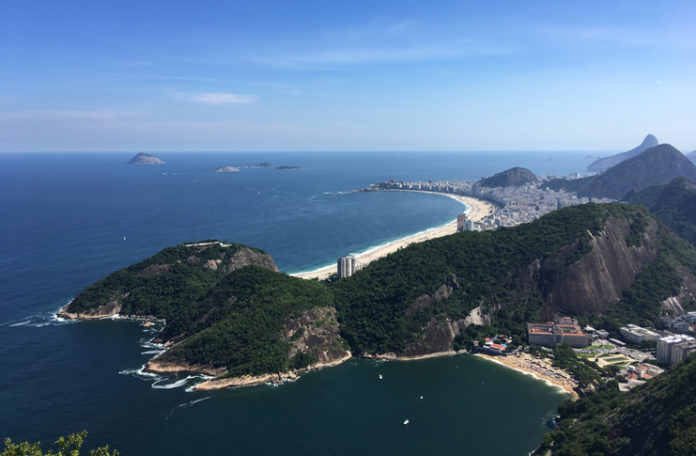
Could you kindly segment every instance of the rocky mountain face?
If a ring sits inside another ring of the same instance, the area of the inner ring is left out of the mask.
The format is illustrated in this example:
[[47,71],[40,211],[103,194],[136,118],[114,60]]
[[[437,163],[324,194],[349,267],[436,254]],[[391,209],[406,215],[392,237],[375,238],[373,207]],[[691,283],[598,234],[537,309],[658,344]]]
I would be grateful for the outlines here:
[[644,266],[654,261],[658,250],[658,221],[648,217],[647,225],[641,235],[642,242],[638,245],[630,245],[625,241],[631,232],[632,219],[610,217],[598,233],[589,237],[590,250],[573,263],[568,259],[577,249],[576,245],[569,246],[557,254],[528,265],[524,272],[525,288],[536,287],[542,295],[543,303],[539,311],[540,319],[550,319],[559,315],[572,315],[583,316],[593,314],[602,314],[608,307],[621,299],[624,290],[632,284]]
[[640,145],[628,151],[608,157],[601,158],[596,160],[587,167],[588,171],[602,172],[628,159],[638,155],[648,149],[657,146],[659,143],[656,137],[649,133],[644,139]]
[[471,325],[490,325],[522,338],[525,334],[525,323],[566,315],[608,318],[608,324],[650,321],[656,321],[663,302],[672,298],[685,308],[693,305],[696,250],[671,233],[643,208],[619,204],[600,205],[588,204],[555,211],[531,223],[510,229],[479,233],[463,233],[406,248],[360,271],[355,275],[336,284],[336,302],[343,335],[350,341],[353,352],[386,353],[409,356],[452,350],[455,341]]
[[644,151],[639,155],[622,162],[598,175],[573,180],[555,179],[545,184],[550,188],[557,189],[564,188],[569,191],[575,191],[579,196],[598,197],[605,197],[619,200],[632,191],[639,191],[648,187],[658,185],[663,185],[681,176],[696,180],[696,166],[674,147],[668,144],[662,144]]
[[482,179],[479,184],[483,187],[509,187],[520,186],[538,181],[536,175],[528,169],[519,167],[515,167],[496,174],[488,178]]

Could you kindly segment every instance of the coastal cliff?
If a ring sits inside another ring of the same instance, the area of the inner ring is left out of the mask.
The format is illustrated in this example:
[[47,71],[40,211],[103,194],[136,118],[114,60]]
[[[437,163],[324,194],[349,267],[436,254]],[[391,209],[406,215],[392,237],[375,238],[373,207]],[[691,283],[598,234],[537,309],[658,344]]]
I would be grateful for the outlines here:
[[277,268],[271,257],[263,251],[238,244],[228,244],[218,241],[206,241],[195,243],[183,244],[165,249],[145,260],[113,273],[82,291],[67,305],[58,312],[57,316],[68,319],[82,319],[101,318],[120,314],[126,316],[146,318],[176,319],[176,311],[203,294],[223,277],[236,269],[253,264],[275,271]]
[[693,306],[695,249],[671,233],[643,208],[619,204],[587,204],[561,209],[526,225],[483,233],[465,232],[411,246],[370,265],[353,276],[335,283],[336,302],[343,335],[349,342],[354,353],[391,353],[395,356],[417,356],[467,347],[483,325],[489,325],[523,340],[527,323],[564,315],[583,316],[596,322],[597,326],[613,328],[626,323],[657,324],[663,301],[673,297],[684,308]]
[[656,322],[662,312],[693,307],[696,293],[696,248],[671,233],[644,208],[622,204],[589,204],[561,209],[528,224],[489,232],[463,232],[409,246],[371,263],[351,277],[329,283],[300,279],[278,272],[269,254],[246,246],[210,241],[186,244],[166,249],[148,259],[117,272],[83,290],[60,314],[67,318],[98,318],[116,314],[166,320],[166,325],[154,340],[169,348],[147,364],[147,371],[163,373],[197,373],[212,376],[200,389],[291,380],[312,369],[339,364],[354,355],[387,359],[414,359],[454,353],[466,347],[488,327],[505,332],[519,342],[525,335],[526,323],[568,314],[592,319],[593,325],[610,329],[628,323]]

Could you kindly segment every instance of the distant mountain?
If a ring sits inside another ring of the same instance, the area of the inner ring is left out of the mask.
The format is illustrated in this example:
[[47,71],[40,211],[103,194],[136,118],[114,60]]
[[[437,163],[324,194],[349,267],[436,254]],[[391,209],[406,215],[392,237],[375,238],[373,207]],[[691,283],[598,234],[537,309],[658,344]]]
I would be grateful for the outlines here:
[[558,423],[558,429],[547,434],[534,454],[539,455],[671,456],[696,455],[696,356],[692,355],[655,378],[627,393],[620,392],[616,381],[608,382],[603,388],[585,398],[575,402],[568,401],[559,407],[561,418]]
[[673,231],[693,244],[696,244],[696,183],[680,176],[666,185],[649,187],[639,192],[629,192],[624,199],[633,204],[639,204],[645,206]]
[[598,159],[589,165],[587,169],[591,171],[602,172],[626,160],[638,155],[648,149],[657,146],[659,143],[656,137],[651,134],[648,134],[640,145],[628,151],[611,156]]
[[692,162],[696,162],[696,150],[690,152],[686,154],[685,154],[687,158],[689,158]]
[[519,167],[515,167],[496,174],[493,176],[481,180],[480,185],[484,187],[507,187],[520,186],[537,181],[536,175],[528,169]]
[[166,163],[158,158],[152,155],[144,153],[138,153],[127,162],[128,164],[135,165],[160,165]]
[[621,199],[631,191],[639,191],[654,185],[663,185],[678,177],[683,176],[696,181],[696,166],[674,147],[668,144],[662,144],[649,149],[637,156],[620,163],[601,174],[575,180],[556,179],[549,181],[546,186],[553,189],[563,189],[576,192],[579,196],[598,197],[606,197],[616,199]]

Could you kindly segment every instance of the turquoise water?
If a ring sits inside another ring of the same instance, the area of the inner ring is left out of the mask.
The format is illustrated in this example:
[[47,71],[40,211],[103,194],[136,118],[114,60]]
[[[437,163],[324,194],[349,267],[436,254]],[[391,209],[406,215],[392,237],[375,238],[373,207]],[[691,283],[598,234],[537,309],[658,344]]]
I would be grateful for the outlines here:
[[[291,384],[206,393],[185,392],[196,379],[141,377],[134,372],[154,354],[146,342],[153,335],[134,323],[121,321],[59,323],[50,316],[85,286],[111,272],[176,243],[214,237],[265,248],[283,271],[305,270],[332,262],[338,255],[354,252],[452,220],[462,208],[456,201],[433,195],[398,193],[342,193],[388,179],[475,179],[519,164],[539,173],[566,173],[582,169],[589,160],[580,154],[559,157],[536,153],[498,154],[159,154],[168,163],[160,167],[131,167],[124,165],[129,154],[0,154],[0,325],[0,435],[16,439],[49,442],[62,434],[88,429],[88,447],[108,442],[126,455],[244,453],[261,454],[355,454],[359,452],[466,454],[527,454],[545,433],[544,423],[564,397],[545,384],[499,366],[466,356],[401,363],[356,361],[308,375]],[[252,168],[231,174],[210,174],[211,167],[261,162],[301,166],[299,173]]]

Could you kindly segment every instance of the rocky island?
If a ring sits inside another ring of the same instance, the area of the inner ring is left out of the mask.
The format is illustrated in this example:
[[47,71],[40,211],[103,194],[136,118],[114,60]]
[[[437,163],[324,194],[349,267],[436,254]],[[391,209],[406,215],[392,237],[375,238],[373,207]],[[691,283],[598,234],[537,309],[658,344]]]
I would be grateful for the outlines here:
[[138,153],[127,162],[128,164],[133,165],[160,165],[166,163],[155,156],[149,154],[143,153]]
[[301,170],[301,167],[297,166],[292,166],[282,165],[275,168],[276,170],[287,171],[294,171]]
[[217,173],[222,173],[239,172],[239,168],[237,167],[226,165],[227,166],[222,166],[212,170],[210,171]]

